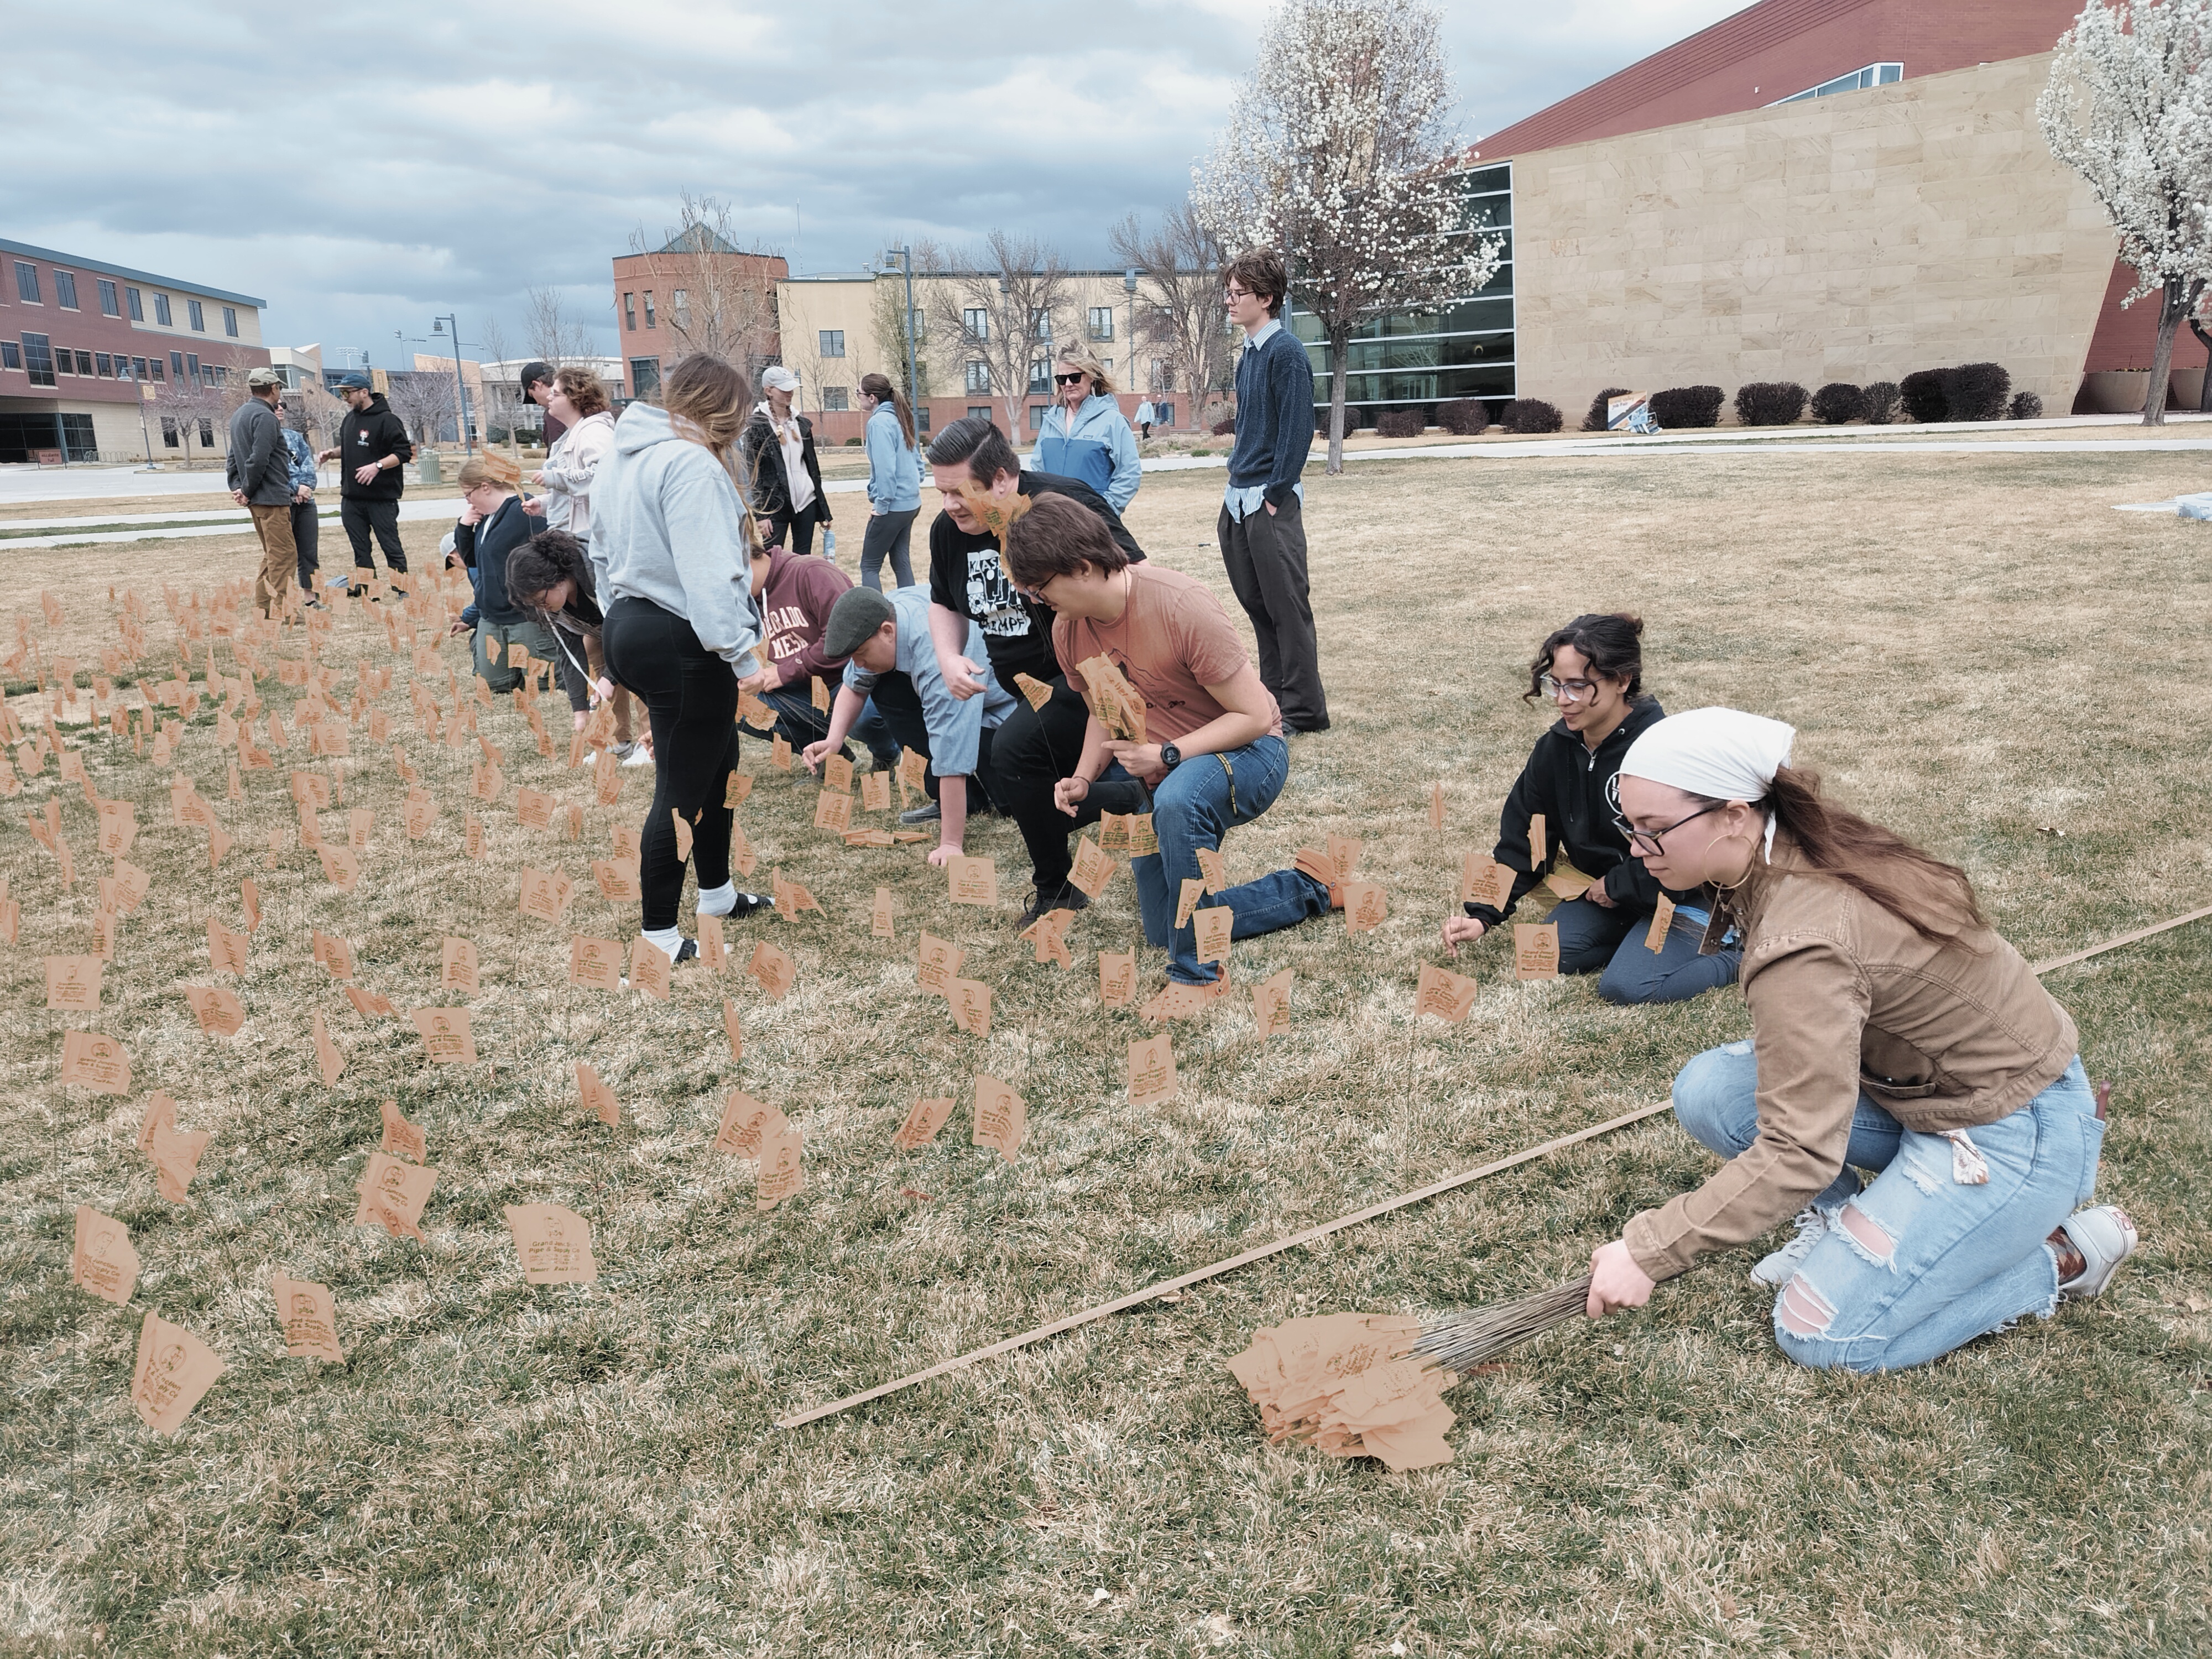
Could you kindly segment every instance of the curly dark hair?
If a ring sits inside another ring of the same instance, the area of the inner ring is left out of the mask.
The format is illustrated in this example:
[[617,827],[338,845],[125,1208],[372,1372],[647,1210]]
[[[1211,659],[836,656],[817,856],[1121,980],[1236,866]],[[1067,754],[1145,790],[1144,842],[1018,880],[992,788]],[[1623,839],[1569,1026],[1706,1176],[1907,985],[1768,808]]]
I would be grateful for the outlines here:
[[563,579],[573,580],[579,598],[595,599],[592,569],[583,545],[574,536],[562,529],[540,531],[509,556],[506,568],[507,583],[511,597],[532,609],[544,608],[528,603],[539,599]]
[[1523,693],[1523,701],[1534,701],[1542,696],[1540,682],[1552,671],[1555,653],[1563,647],[1572,648],[1589,660],[1591,672],[1604,678],[1626,680],[1626,697],[1632,702],[1643,696],[1640,636],[1644,626],[1641,617],[1623,613],[1585,613],[1551,634],[1543,641],[1530,665],[1528,690]]

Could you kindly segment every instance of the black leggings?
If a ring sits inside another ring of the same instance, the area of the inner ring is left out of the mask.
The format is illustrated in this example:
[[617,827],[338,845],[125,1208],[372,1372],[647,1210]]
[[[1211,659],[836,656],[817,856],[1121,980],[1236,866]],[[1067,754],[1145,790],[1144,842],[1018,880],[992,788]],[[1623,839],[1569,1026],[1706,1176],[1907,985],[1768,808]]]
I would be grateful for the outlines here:
[[702,647],[688,621],[645,599],[619,599],[607,614],[601,640],[611,676],[646,705],[656,762],[654,795],[640,836],[643,931],[653,932],[676,927],[685,864],[678,855],[671,811],[680,811],[694,828],[692,861],[702,891],[727,884],[733,812],[725,805],[726,779],[738,762],[737,682],[729,663]]

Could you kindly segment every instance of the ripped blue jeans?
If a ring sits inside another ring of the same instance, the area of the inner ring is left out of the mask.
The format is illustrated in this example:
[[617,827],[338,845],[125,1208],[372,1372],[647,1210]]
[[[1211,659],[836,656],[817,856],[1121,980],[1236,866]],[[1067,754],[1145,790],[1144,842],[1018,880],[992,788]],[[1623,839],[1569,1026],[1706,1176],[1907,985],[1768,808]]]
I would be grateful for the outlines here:
[[[2047,1318],[2057,1308],[2058,1268],[2046,1237],[2077,1208],[2092,1200],[2105,1127],[2078,1056],[2057,1080],[2008,1116],[1967,1132],[1989,1174],[1985,1184],[1961,1184],[1954,1175],[1954,1142],[1940,1135],[1909,1130],[1866,1094],[1857,1102],[1844,1170],[1814,1201],[1834,1222],[1775,1303],[1775,1337],[1785,1355],[1807,1366],[1874,1372],[1920,1365],[2029,1314]],[[1756,1066],[1751,1044],[1743,1042],[1697,1055],[1674,1083],[1675,1113],[1687,1132],[1724,1159],[1747,1150],[1758,1133]],[[1852,1166],[1876,1172],[1862,1191]]]

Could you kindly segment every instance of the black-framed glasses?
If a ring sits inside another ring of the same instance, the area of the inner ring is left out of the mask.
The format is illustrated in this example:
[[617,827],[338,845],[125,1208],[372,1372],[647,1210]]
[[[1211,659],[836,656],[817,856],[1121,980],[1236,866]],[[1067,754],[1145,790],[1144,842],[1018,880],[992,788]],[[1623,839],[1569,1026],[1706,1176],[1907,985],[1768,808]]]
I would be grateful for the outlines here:
[[1544,696],[1557,701],[1563,696],[1568,702],[1579,703],[1589,699],[1597,688],[1597,683],[1589,679],[1575,678],[1563,679],[1547,674],[1539,679],[1539,689]]
[[1086,371],[1079,370],[1069,374],[1055,374],[1053,377],[1056,384],[1065,386],[1079,383],[1089,378]]
[[1232,301],[1250,296],[1250,290],[1232,287],[1224,289],[1224,297]]
[[1715,803],[1656,830],[1644,830],[1633,828],[1616,811],[1613,816],[1613,824],[1627,842],[1632,854],[1656,856],[1662,852],[1662,841],[1664,836],[1695,819],[1722,810],[1728,803]]

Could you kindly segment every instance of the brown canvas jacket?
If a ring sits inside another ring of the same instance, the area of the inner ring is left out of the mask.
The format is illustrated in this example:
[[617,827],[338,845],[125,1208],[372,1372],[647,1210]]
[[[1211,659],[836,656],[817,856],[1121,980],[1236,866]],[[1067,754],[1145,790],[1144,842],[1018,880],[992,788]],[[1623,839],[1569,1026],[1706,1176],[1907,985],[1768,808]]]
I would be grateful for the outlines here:
[[1856,1100],[1862,1089],[1908,1129],[1929,1133],[1989,1124],[2021,1108],[2061,1076],[2078,1051],[2075,1026],[2013,946],[1985,928],[1945,945],[1924,939],[1898,917],[1834,878],[1790,871],[1791,850],[1785,838],[1775,847],[1776,869],[1759,872],[1743,893],[1747,945],[1741,975],[1753,1025],[1759,1127],[1754,1143],[1695,1190],[1631,1218],[1623,1237],[1636,1262],[1656,1280],[1686,1272],[1704,1254],[1748,1243],[1803,1208],[1841,1170]]

